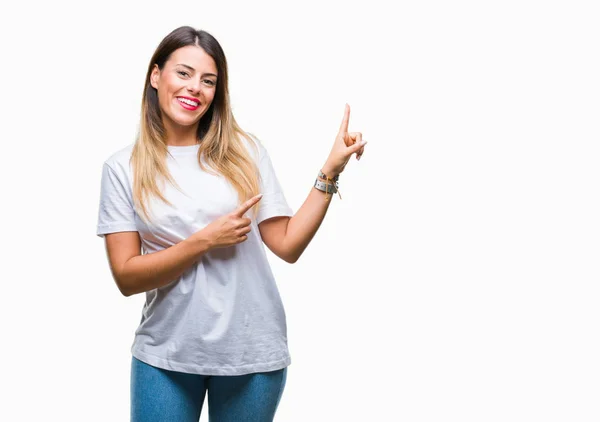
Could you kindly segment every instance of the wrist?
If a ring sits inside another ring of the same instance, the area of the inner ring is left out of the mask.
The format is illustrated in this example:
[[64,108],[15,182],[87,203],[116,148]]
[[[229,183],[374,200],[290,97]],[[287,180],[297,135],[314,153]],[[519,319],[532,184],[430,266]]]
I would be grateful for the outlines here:
[[325,163],[321,170],[326,176],[332,179],[340,174],[341,173],[334,168],[334,167],[327,163]]
[[340,173],[326,163],[319,172],[314,185],[315,188],[326,193],[325,197],[327,201],[327,194],[332,193],[330,194],[338,193],[341,200],[341,195],[338,188],[338,182]]
[[195,255],[201,255],[207,252],[214,247],[214,243],[205,231],[204,228],[193,235],[183,241],[189,243]]

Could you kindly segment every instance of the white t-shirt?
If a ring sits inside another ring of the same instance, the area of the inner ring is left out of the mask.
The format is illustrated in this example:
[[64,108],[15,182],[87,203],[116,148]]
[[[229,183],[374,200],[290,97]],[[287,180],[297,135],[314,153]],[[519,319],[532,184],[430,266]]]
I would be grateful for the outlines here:
[[[260,191],[263,195],[258,213],[252,219],[251,230],[246,241],[233,246],[210,250],[178,279],[163,287],[147,291],[140,324],[136,331],[131,351],[136,358],[156,367],[182,372],[206,375],[237,375],[278,370],[291,364],[287,343],[286,317],[277,286],[270,268],[258,226],[261,221],[278,216],[292,216],[267,152],[263,145],[256,139],[258,153],[248,146],[249,155],[257,162],[261,178]],[[155,199],[151,200],[152,220],[148,225],[140,219],[133,205],[132,190],[131,144],[108,158],[103,166],[97,235],[126,231],[137,231],[141,237],[143,253],[153,253],[177,244],[221,216],[239,207],[237,192],[224,178],[202,171],[197,160],[198,145],[180,147],[168,146],[167,167],[183,193],[165,181],[163,193],[173,207]]]

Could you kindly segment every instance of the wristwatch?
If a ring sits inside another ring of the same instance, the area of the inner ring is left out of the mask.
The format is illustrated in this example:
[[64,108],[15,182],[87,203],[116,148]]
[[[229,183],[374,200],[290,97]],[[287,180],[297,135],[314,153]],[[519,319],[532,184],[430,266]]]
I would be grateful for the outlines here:
[[[320,178],[327,179],[327,177],[320,169],[319,171],[319,175],[318,175]],[[338,182],[339,180],[339,174],[338,174],[332,179],[334,182]]]
[[321,191],[332,194],[337,193],[337,189],[335,185],[333,184],[329,184],[317,178],[315,181],[315,183],[314,187]]

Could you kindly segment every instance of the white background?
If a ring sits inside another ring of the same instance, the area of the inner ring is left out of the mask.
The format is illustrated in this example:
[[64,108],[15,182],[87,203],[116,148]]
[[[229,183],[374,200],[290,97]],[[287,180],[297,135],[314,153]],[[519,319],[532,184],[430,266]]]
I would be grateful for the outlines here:
[[361,131],[369,143],[360,162],[352,160],[339,180],[343,199],[336,198],[319,233],[297,264],[289,265],[269,255],[286,308],[292,364],[276,421],[598,421],[600,417],[599,195],[600,17],[593,1],[409,1],[392,5],[382,1],[346,2],[304,1],[291,4],[258,2],[233,3],[218,0],[165,2],[30,2],[2,6],[0,21],[1,43],[2,240],[2,399],[1,421],[128,421],[130,351],[144,296],[121,297],[110,275],[103,240],[95,236],[102,161],[135,139],[145,72],[154,49],[165,35],[182,24],[208,30],[221,42],[229,60],[233,109],[240,126],[260,137],[268,149],[289,202],[295,210],[302,204],[331,148],[346,102],[352,106],[350,131]]

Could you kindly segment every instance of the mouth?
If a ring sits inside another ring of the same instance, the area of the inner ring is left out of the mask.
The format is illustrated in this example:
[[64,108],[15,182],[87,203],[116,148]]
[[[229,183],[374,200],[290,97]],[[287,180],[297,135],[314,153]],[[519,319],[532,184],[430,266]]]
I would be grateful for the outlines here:
[[180,105],[187,110],[193,110],[191,111],[198,109],[198,108],[200,104],[198,100],[193,98],[187,97],[176,97]]

